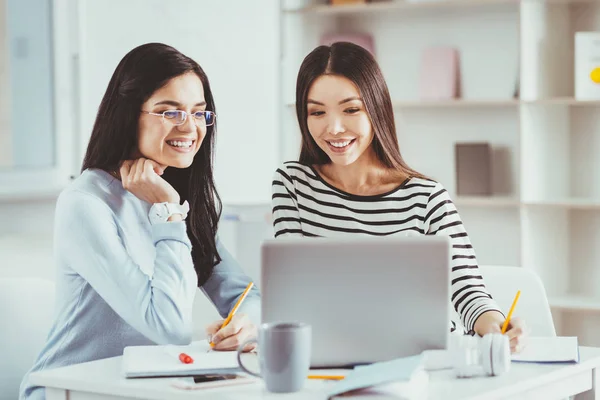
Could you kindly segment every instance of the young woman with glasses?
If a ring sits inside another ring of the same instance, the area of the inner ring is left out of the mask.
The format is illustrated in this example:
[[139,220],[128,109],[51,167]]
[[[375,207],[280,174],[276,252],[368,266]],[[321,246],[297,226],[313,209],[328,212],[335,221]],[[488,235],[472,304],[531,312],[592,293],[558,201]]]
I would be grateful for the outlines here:
[[[201,288],[214,304],[221,316],[226,317],[250,281],[216,237],[221,204],[214,185],[212,162],[216,130],[215,105],[207,76],[196,62],[169,46],[153,43],[134,48],[121,60],[112,77],[98,111],[80,176],[60,195],[56,207],[54,240],[57,269],[57,298],[55,318],[45,346],[30,372],[121,355],[125,346],[156,344],[189,344],[192,337],[192,307],[197,288]],[[255,333],[259,318],[259,293],[253,288],[229,324],[221,330],[221,320],[206,327],[216,350],[232,350]],[[45,397],[44,388],[30,386],[26,375],[21,386],[21,399],[41,399]]]
[[[390,235],[448,235],[452,242],[451,300],[464,328],[471,333],[483,334],[500,331],[505,319],[485,287],[472,245],[455,206],[443,186],[408,167],[400,154],[391,99],[382,72],[371,54],[361,47],[350,43],[336,43],[331,46],[319,46],[304,59],[297,78],[296,99],[296,112],[302,136],[302,143],[299,162],[287,162],[276,171],[272,185],[273,191],[272,200],[275,236],[329,237],[355,235],[385,236]],[[512,351],[520,351],[527,331],[524,322],[516,318],[511,320],[507,333]],[[452,320],[451,329],[456,329],[456,322]]]

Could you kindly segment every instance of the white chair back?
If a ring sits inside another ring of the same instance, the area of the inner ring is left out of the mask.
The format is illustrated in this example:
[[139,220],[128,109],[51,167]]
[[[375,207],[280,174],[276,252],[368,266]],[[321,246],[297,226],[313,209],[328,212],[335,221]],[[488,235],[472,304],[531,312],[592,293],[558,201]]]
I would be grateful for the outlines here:
[[505,315],[507,315],[518,290],[522,291],[512,317],[519,317],[523,319],[531,330],[530,336],[556,336],[556,333],[545,289],[538,275],[531,270],[522,267],[502,266],[482,266],[481,271],[485,281],[486,287]]
[[38,278],[0,278],[0,341],[2,348],[0,359],[0,400],[13,400],[18,398],[19,387],[24,374],[32,367],[35,360],[45,343],[53,318],[55,293],[54,282]]

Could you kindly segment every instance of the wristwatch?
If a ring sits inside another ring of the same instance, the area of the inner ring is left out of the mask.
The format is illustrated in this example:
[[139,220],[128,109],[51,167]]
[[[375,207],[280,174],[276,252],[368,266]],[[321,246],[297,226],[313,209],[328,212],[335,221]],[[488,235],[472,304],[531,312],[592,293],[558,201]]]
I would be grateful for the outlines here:
[[181,205],[174,203],[163,202],[161,203],[154,203],[150,209],[149,214],[149,219],[151,224],[163,223],[167,222],[170,217],[175,214],[181,214],[183,220],[186,218],[189,211],[189,203],[186,201]]

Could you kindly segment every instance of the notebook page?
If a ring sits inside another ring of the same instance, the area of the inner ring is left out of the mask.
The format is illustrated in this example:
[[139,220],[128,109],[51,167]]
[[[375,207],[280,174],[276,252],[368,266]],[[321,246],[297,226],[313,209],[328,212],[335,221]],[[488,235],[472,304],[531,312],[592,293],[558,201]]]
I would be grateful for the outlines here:
[[554,362],[579,362],[579,357],[578,342],[577,337],[532,337],[528,339],[527,344],[523,350],[519,353],[511,356],[512,361],[549,363]]
[[[188,373],[195,372],[227,370],[232,369],[238,369],[237,357],[235,351],[208,351],[210,347],[207,341],[202,341],[194,342],[188,346],[168,346],[169,352],[166,346],[132,346],[124,348],[123,361],[123,372],[125,376],[130,377],[172,375],[179,373]],[[172,354],[174,349],[176,354],[179,351],[191,356],[194,362],[190,364],[184,364],[177,357]]]

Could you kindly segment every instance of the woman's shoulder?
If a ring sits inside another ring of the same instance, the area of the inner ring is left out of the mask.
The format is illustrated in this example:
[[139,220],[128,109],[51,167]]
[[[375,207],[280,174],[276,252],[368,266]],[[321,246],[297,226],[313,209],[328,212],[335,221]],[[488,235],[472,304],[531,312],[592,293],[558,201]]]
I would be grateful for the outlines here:
[[95,169],[89,169],[84,171],[62,191],[59,197],[59,204],[70,204],[68,205],[78,204],[88,209],[98,207],[103,208],[102,204],[109,207],[117,199],[121,197],[123,190],[119,181],[103,170]]
[[444,188],[439,182],[434,180],[430,178],[421,177],[417,177],[413,176],[406,179],[405,183],[404,188],[418,188],[422,190],[433,192]]
[[289,181],[293,181],[294,178],[299,178],[304,180],[308,179],[313,180],[317,179],[314,172],[313,168],[309,165],[303,164],[297,161],[286,161],[281,164],[277,169],[275,173],[275,178],[280,180],[283,178]]
[[432,208],[440,203],[451,203],[453,202],[448,192],[441,182],[428,178],[416,177],[411,177],[405,185],[405,188],[420,192],[427,196],[427,202]]

